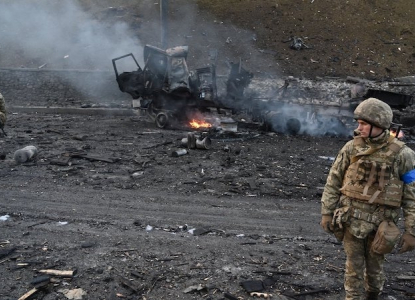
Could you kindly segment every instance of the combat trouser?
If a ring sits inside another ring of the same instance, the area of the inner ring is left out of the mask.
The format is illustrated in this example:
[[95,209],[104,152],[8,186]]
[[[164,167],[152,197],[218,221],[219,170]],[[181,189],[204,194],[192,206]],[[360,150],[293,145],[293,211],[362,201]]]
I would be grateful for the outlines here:
[[359,239],[355,237],[346,229],[343,241],[344,249],[346,254],[345,279],[344,285],[346,293],[346,300],[365,300],[367,293],[373,295],[381,292],[385,279],[383,269],[384,259],[384,255],[377,254],[370,251],[370,248],[376,233],[371,233],[364,239]]

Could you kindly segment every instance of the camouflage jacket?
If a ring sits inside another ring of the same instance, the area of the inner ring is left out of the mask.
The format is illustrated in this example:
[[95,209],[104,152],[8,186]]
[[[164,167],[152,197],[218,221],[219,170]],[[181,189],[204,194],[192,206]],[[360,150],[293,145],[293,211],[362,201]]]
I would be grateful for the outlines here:
[[6,121],[6,111],[5,102],[3,97],[1,93],[0,94],[0,122],[4,125]]
[[[368,216],[378,215],[381,210],[382,215],[386,213],[392,219],[397,222],[400,212],[402,208],[405,221],[405,231],[415,236],[415,182],[404,184],[402,195],[401,208],[385,207],[381,205],[373,203],[373,204],[355,199],[342,194],[341,189],[344,183],[344,177],[350,165],[354,150],[354,140],[351,140],[340,150],[330,170],[321,201],[322,205],[320,213],[332,215],[337,208],[341,207],[345,208],[352,207],[362,212]],[[401,178],[403,174],[407,173],[415,168],[415,152],[407,146],[405,144],[397,154],[391,171],[397,178]],[[378,224],[350,216],[346,224],[352,234],[359,238],[364,238],[371,232],[377,229]],[[389,130],[384,132],[380,137],[372,139],[365,139],[368,147],[376,147],[386,142],[390,136]]]

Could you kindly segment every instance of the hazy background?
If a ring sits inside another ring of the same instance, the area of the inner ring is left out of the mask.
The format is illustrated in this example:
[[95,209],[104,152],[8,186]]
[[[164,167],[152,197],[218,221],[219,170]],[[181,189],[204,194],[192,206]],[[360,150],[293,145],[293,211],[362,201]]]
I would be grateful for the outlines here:
[[[132,52],[140,59],[142,46],[137,35],[134,35],[128,25],[120,19],[110,23],[101,22],[83,11],[82,7],[75,1],[66,0],[54,1],[49,0],[23,1],[0,1],[0,56],[5,56],[10,59],[2,59],[0,67],[53,68],[103,70],[111,69],[111,59],[124,54]],[[106,13],[117,14],[117,8],[106,7]]]

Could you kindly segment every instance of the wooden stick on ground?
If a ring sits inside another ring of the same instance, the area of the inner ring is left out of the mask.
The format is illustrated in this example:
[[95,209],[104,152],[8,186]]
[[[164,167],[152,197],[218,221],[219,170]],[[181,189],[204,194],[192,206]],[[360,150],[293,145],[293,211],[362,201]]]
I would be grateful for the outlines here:
[[32,289],[23,295],[19,298],[17,299],[19,300],[23,300],[27,299],[37,292],[39,290],[36,288],[34,288]]
[[37,272],[41,273],[55,276],[66,277],[72,277],[76,274],[76,270],[66,270],[66,271],[50,269],[43,269],[45,270],[40,270]]

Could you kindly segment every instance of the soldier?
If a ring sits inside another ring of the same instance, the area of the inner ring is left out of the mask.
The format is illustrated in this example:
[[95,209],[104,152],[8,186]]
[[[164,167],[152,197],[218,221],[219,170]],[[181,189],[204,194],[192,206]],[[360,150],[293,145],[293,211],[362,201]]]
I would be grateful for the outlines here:
[[[369,98],[358,105],[354,112],[354,116],[358,124],[354,139],[348,142],[339,152],[330,170],[321,200],[322,204],[321,211],[322,215],[321,226],[327,232],[335,234],[338,239],[343,241],[343,245],[346,256],[344,288],[346,293],[346,300],[376,300],[382,290],[385,279],[383,268],[385,254],[390,253],[401,234],[396,226],[401,210],[405,219],[404,224],[405,231],[401,237],[399,254],[413,250],[415,245],[415,153],[410,148],[390,134],[390,128],[393,116],[391,108],[384,102],[374,98]],[[384,240],[385,236],[394,237],[389,240]]]
[[5,102],[3,97],[1,93],[0,94],[0,128],[3,128],[5,124],[6,120],[6,113]]

